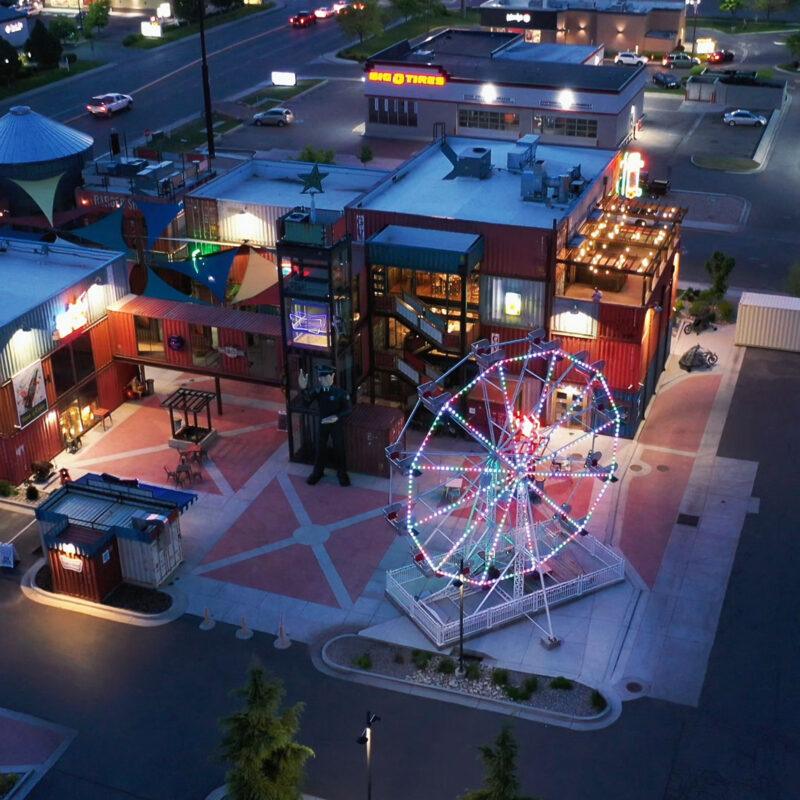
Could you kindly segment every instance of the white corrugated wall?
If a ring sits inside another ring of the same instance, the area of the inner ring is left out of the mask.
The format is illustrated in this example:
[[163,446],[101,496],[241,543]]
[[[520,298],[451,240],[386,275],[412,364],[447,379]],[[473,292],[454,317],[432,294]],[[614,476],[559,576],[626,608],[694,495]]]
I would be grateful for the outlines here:
[[757,347],[794,352],[800,352],[800,298],[793,298],[752,293],[744,293],[740,302],[737,316],[735,340],[735,345]]

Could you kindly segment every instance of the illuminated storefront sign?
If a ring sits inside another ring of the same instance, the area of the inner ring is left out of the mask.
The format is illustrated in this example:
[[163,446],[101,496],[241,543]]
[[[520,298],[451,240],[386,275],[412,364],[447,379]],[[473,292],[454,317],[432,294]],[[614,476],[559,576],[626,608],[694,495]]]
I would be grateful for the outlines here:
[[4,30],[6,34],[11,34],[16,33],[22,31],[24,26],[22,21],[15,21],[17,22],[12,22],[5,25]]
[[627,152],[623,155],[621,167],[621,172],[618,185],[618,194],[622,197],[630,199],[641,197],[643,191],[640,185],[641,170],[645,165],[640,153],[636,152]]
[[530,23],[531,19],[531,15],[527,13],[510,12],[505,14],[505,21],[511,23]]
[[522,311],[522,297],[520,293],[512,292],[506,292],[504,299],[504,309],[506,315],[516,317],[521,315]]
[[289,317],[291,329],[291,337],[294,344],[316,347],[327,347],[330,328],[330,322],[325,305],[293,300],[291,306]]
[[397,86],[411,85],[443,87],[446,83],[446,78],[442,75],[436,75],[394,71],[372,70],[368,73],[368,79],[370,82],[391,84]]
[[326,314],[311,314],[302,312],[290,313],[290,319],[293,331],[300,333],[309,333],[313,335],[321,335],[327,332],[328,327]]
[[292,87],[297,84],[297,78],[296,73],[292,72],[278,71],[271,71],[271,81],[274,86],[281,86]]
[[89,312],[88,301],[86,291],[76,298],[73,302],[68,304],[65,310],[56,315],[55,320],[55,326],[54,339],[62,339],[79,329],[85,326],[89,323]]
[[162,38],[162,24],[155,18],[150,18],[152,19],[142,21],[140,25],[140,32],[143,37],[150,38]]

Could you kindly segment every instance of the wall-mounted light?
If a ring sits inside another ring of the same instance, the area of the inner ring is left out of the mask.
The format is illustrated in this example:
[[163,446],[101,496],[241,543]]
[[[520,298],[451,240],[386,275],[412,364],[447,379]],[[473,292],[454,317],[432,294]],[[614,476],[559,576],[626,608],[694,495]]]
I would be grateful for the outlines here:
[[21,329],[23,333],[29,333],[33,330],[32,329],[29,325],[23,325]]
[[498,96],[497,91],[497,87],[491,83],[486,83],[481,86],[480,92],[480,96],[483,102],[490,104],[496,102]]
[[569,110],[575,105],[576,100],[574,92],[570,89],[566,88],[560,91],[558,95],[558,102],[562,109]]

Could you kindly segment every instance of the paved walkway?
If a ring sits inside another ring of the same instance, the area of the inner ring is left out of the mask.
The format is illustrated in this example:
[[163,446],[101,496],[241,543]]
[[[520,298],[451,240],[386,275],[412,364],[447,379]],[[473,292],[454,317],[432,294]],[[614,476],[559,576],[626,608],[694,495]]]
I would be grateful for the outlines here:
[[[541,647],[535,627],[524,621],[469,641],[469,647],[506,666],[571,677],[598,686],[614,686],[625,698],[647,694],[689,704],[697,703],[735,548],[745,515],[758,506],[750,497],[756,464],[717,458],[715,454],[742,356],[733,344],[732,325],[703,335],[701,342],[720,353],[720,363],[713,372],[687,374],[677,368],[677,357],[696,340],[677,333],[672,355],[637,442],[623,441],[620,449],[621,481],[605,494],[590,525],[593,535],[621,550],[628,562],[627,581],[553,610],[553,625],[563,644],[552,652]],[[284,434],[277,430],[276,413],[283,403],[280,392],[223,380],[224,415],[214,420],[222,435],[211,451],[204,481],[196,486],[200,499],[183,518],[185,563],[179,574],[179,587],[189,596],[189,611],[201,617],[207,609],[216,619],[275,634],[282,620],[290,638],[308,643],[333,627],[353,626],[370,636],[420,647],[431,646],[413,623],[395,609],[384,595],[385,570],[409,564],[408,541],[395,535],[380,513],[387,500],[388,481],[354,474],[353,486],[343,491],[331,475],[313,488],[304,483],[309,467],[288,462]],[[91,434],[84,449],[72,459],[72,469],[108,471],[164,483],[163,465],[176,459],[166,444],[169,417],[154,398],[115,411],[114,428]],[[153,371],[161,395],[181,385],[212,389],[212,381],[175,372]],[[640,684],[641,690],[627,691],[630,683]]]

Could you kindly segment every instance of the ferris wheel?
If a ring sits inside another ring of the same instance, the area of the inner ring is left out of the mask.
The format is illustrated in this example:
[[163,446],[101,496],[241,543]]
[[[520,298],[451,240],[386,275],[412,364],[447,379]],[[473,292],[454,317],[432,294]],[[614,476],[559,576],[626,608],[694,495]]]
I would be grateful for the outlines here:
[[[601,551],[612,552],[588,535],[587,526],[606,491],[616,479],[618,439],[621,417],[602,371],[603,363],[589,364],[586,353],[569,354],[555,341],[545,341],[543,331],[534,331],[525,338],[500,345],[482,341],[473,345],[472,353],[441,378],[418,387],[418,401],[410,420],[416,419],[421,438],[409,449],[403,436],[387,450],[391,463],[402,473],[404,499],[391,505],[395,526],[410,537],[418,569],[433,580],[413,598],[436,616],[438,603],[453,597],[455,586],[473,596],[467,612],[473,618],[499,606],[515,606],[523,616],[543,609],[546,619],[544,627],[533,619],[552,645],[558,642],[553,632],[549,605],[562,599],[556,588],[608,566]],[[444,388],[448,376],[458,375],[461,368],[470,368],[475,376],[455,391]],[[569,552],[574,541],[581,545],[574,554]],[[460,437],[442,435],[458,429]]]

